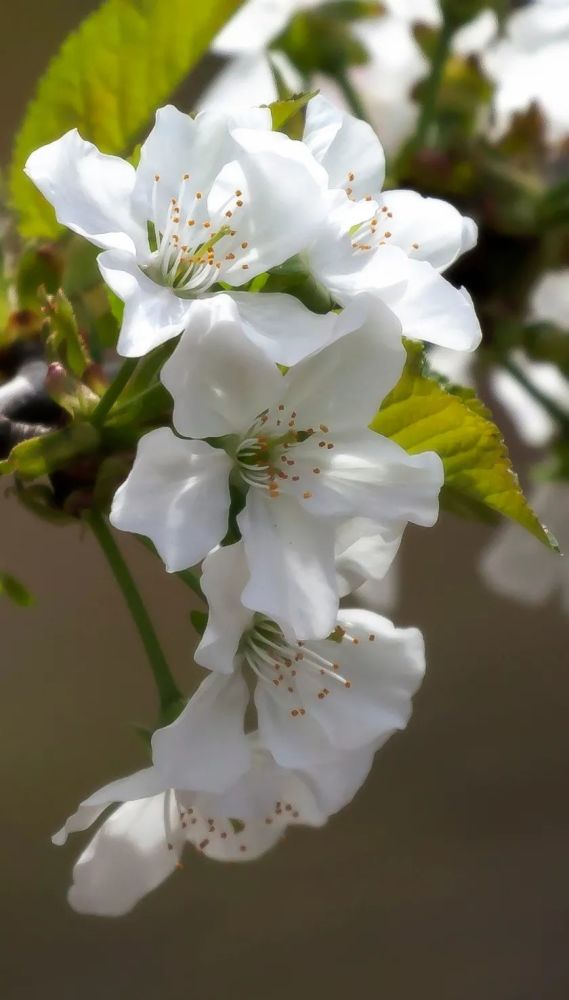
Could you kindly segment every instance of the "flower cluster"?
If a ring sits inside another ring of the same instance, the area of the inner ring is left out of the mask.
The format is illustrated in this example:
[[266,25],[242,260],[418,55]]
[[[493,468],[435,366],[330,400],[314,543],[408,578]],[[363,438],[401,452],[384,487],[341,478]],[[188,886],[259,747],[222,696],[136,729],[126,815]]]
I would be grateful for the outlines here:
[[476,242],[476,227],[447,203],[406,191],[383,191],[383,150],[370,127],[316,96],[307,106],[305,135],[301,142],[273,130],[270,109],[201,113],[193,119],[169,106],[161,110],[136,166],[103,154],[73,131],[31,155],[26,169],[65,225],[99,246],[101,275],[124,305],[118,353],[137,359],[173,341],[159,377],[172,399],[171,426],[154,426],[140,438],[130,473],[114,497],[109,519],[116,528],[149,537],[170,573],[203,563],[201,587],[210,611],[195,659],[209,674],[175,720],[153,733],[151,767],[103,789],[84,802],[56,840],[92,824],[111,803],[119,803],[77,863],[70,902],[80,911],[123,914],[179,864],[184,842],[221,861],[259,857],[296,822],[318,826],[351,799],[369,771],[373,755],[393,732],[404,727],[425,668],[422,636],[415,628],[400,629],[374,612],[339,605],[342,597],[370,578],[381,579],[394,559],[407,522],[428,526],[436,521],[444,468],[435,451],[413,454],[368,428],[382,401],[398,381],[405,359],[403,336],[468,351],[477,347],[481,333],[469,296],[449,283],[440,273]]

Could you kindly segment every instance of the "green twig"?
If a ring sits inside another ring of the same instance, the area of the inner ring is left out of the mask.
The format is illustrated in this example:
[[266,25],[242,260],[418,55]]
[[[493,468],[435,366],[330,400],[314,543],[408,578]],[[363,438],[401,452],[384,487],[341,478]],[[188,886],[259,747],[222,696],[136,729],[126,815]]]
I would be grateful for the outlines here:
[[438,96],[446,62],[448,57],[453,30],[448,21],[444,21],[439,33],[436,46],[431,64],[430,73],[426,83],[425,91],[416,132],[411,144],[412,149],[418,149],[425,145],[428,138],[428,133],[435,114]]
[[170,669],[139,591],[104,517],[97,511],[93,510],[87,515],[89,523],[127,604],[144,647],[155,681],[159,696],[162,716],[168,716],[169,710],[176,702],[180,702],[182,697]]
[[180,578],[201,600],[205,600],[198,576],[190,570],[177,571],[176,576]]
[[364,105],[356,89],[351,82],[346,72],[342,70],[337,70],[334,77],[340,88],[345,98],[348,105],[355,116],[364,121],[368,121],[368,114]]
[[102,397],[96,407],[92,415],[92,422],[97,426],[101,426],[104,422],[109,412],[127,384],[131,377],[138,362],[137,358],[129,358],[124,361],[115,378]]

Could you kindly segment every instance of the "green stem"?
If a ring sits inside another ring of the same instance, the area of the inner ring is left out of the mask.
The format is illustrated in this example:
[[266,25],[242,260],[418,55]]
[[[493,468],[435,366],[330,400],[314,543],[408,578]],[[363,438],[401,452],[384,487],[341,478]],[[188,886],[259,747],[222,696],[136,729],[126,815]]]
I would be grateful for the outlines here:
[[144,401],[146,403],[154,398],[158,398],[165,393],[164,386],[160,383],[155,383],[134,396],[130,396],[127,401],[114,408],[112,415],[113,420],[117,417],[122,416],[126,413],[133,407]]
[[515,362],[508,358],[501,359],[500,363],[504,369],[508,371],[513,378],[527,391],[560,426],[565,431],[569,430],[569,415],[551,399],[540,390],[527,376],[518,366]]
[[92,415],[92,423],[97,426],[101,426],[104,422],[109,412],[120,395],[131,377],[138,362],[137,358],[129,358],[124,361],[115,378],[97,405]]
[[364,105],[356,89],[351,82],[346,72],[342,70],[337,70],[334,77],[339,86],[342,91],[348,105],[355,116],[364,121],[368,121],[368,114]]
[[177,571],[176,576],[182,580],[202,601],[205,599],[198,576],[190,570]]
[[181,700],[182,696],[174,679],[139,591],[124,559],[103,516],[98,511],[92,510],[88,515],[88,521],[101,548],[129,609],[144,647],[155,681],[159,696],[162,716],[166,716],[171,705]]
[[418,149],[425,145],[428,137],[428,133],[435,114],[438,95],[446,62],[448,57],[453,30],[448,21],[445,21],[439,33],[431,65],[430,73],[428,78],[416,132],[411,145],[413,149]]

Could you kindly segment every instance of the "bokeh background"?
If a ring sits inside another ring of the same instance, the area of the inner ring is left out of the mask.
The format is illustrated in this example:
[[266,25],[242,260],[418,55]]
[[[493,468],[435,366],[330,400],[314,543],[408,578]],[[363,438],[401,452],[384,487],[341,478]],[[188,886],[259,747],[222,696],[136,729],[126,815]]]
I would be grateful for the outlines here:
[[[144,746],[130,724],[153,720],[153,692],[136,634],[94,542],[77,527],[47,529],[3,493],[0,499],[0,548],[2,568],[20,577],[37,597],[37,607],[25,610],[4,602],[0,605],[0,775],[4,816],[0,824],[0,994],[2,1000],[131,998],[222,997],[274,1000],[364,996],[409,1000],[566,1000],[569,995],[569,797],[567,791],[569,688],[566,623],[555,602],[542,608],[523,607],[487,591],[477,569],[478,554],[491,538],[491,529],[443,516],[435,530],[409,529],[402,553],[403,586],[395,620],[423,628],[428,647],[428,673],[411,724],[378,755],[372,777],[351,806],[321,831],[293,831],[281,848],[255,864],[225,867],[187,853],[186,867],[127,917],[114,921],[75,915],[64,900],[72,864],[84,841],[74,836],[64,849],[51,846],[50,835],[89,791],[144,764]],[[12,136],[41,71],[69,29],[98,4],[89,0],[4,0],[0,49],[0,161],[7,161]],[[194,682],[188,592],[180,581],[167,577],[141,546],[126,538],[124,545],[181,682],[188,689]],[[513,456],[522,475],[530,456],[519,450]],[[509,441],[516,439],[506,419],[496,411]]]

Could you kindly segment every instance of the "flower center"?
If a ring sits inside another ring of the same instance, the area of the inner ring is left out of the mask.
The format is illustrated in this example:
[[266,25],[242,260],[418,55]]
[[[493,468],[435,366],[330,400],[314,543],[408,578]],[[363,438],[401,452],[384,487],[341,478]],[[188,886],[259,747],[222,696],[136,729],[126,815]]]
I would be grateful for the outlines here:
[[240,238],[233,217],[244,207],[243,194],[237,189],[212,219],[207,216],[207,199],[203,192],[194,190],[190,183],[190,174],[186,173],[182,176],[177,196],[169,198],[165,212],[160,190],[160,175],[154,177],[152,200],[152,217],[147,223],[148,240],[152,258],[145,270],[158,283],[168,285],[181,295],[198,295],[204,293],[215,283],[223,279],[225,272],[237,265],[247,271],[250,264],[238,262],[249,257],[249,242]]
[[[393,213],[388,206],[384,204],[376,209],[371,217],[351,231],[353,250],[358,253],[371,251],[388,244],[393,235],[390,226],[390,222],[393,218]],[[353,197],[351,184],[355,181],[356,175],[354,171],[350,171],[347,176],[348,182],[344,189],[352,202],[357,200]],[[410,254],[417,251],[421,248],[418,242],[412,242],[408,250]],[[368,193],[363,200],[371,203],[374,199]]]
[[321,474],[320,466],[308,467],[305,462],[299,463],[295,454],[295,448],[314,435],[319,435],[318,448],[328,451],[334,448],[334,442],[330,440],[330,429],[324,424],[314,427],[302,428],[296,427],[297,413],[280,402],[276,408],[263,411],[259,416],[237,448],[236,455],[237,468],[243,483],[249,487],[262,488],[272,498],[277,498],[286,486],[286,492],[302,493],[303,499],[311,499],[313,477]]
[[[289,643],[276,623],[269,619],[259,616],[253,627],[243,638],[241,652],[245,661],[260,681],[280,690],[289,703],[288,711],[292,718],[303,718],[310,710],[310,704],[316,699],[321,701],[328,697],[334,687],[349,690],[353,684],[345,675],[345,666],[339,660],[326,657],[304,642]],[[333,643],[339,645],[344,641],[358,646],[359,641],[339,626],[329,638],[331,653],[334,648]]]

